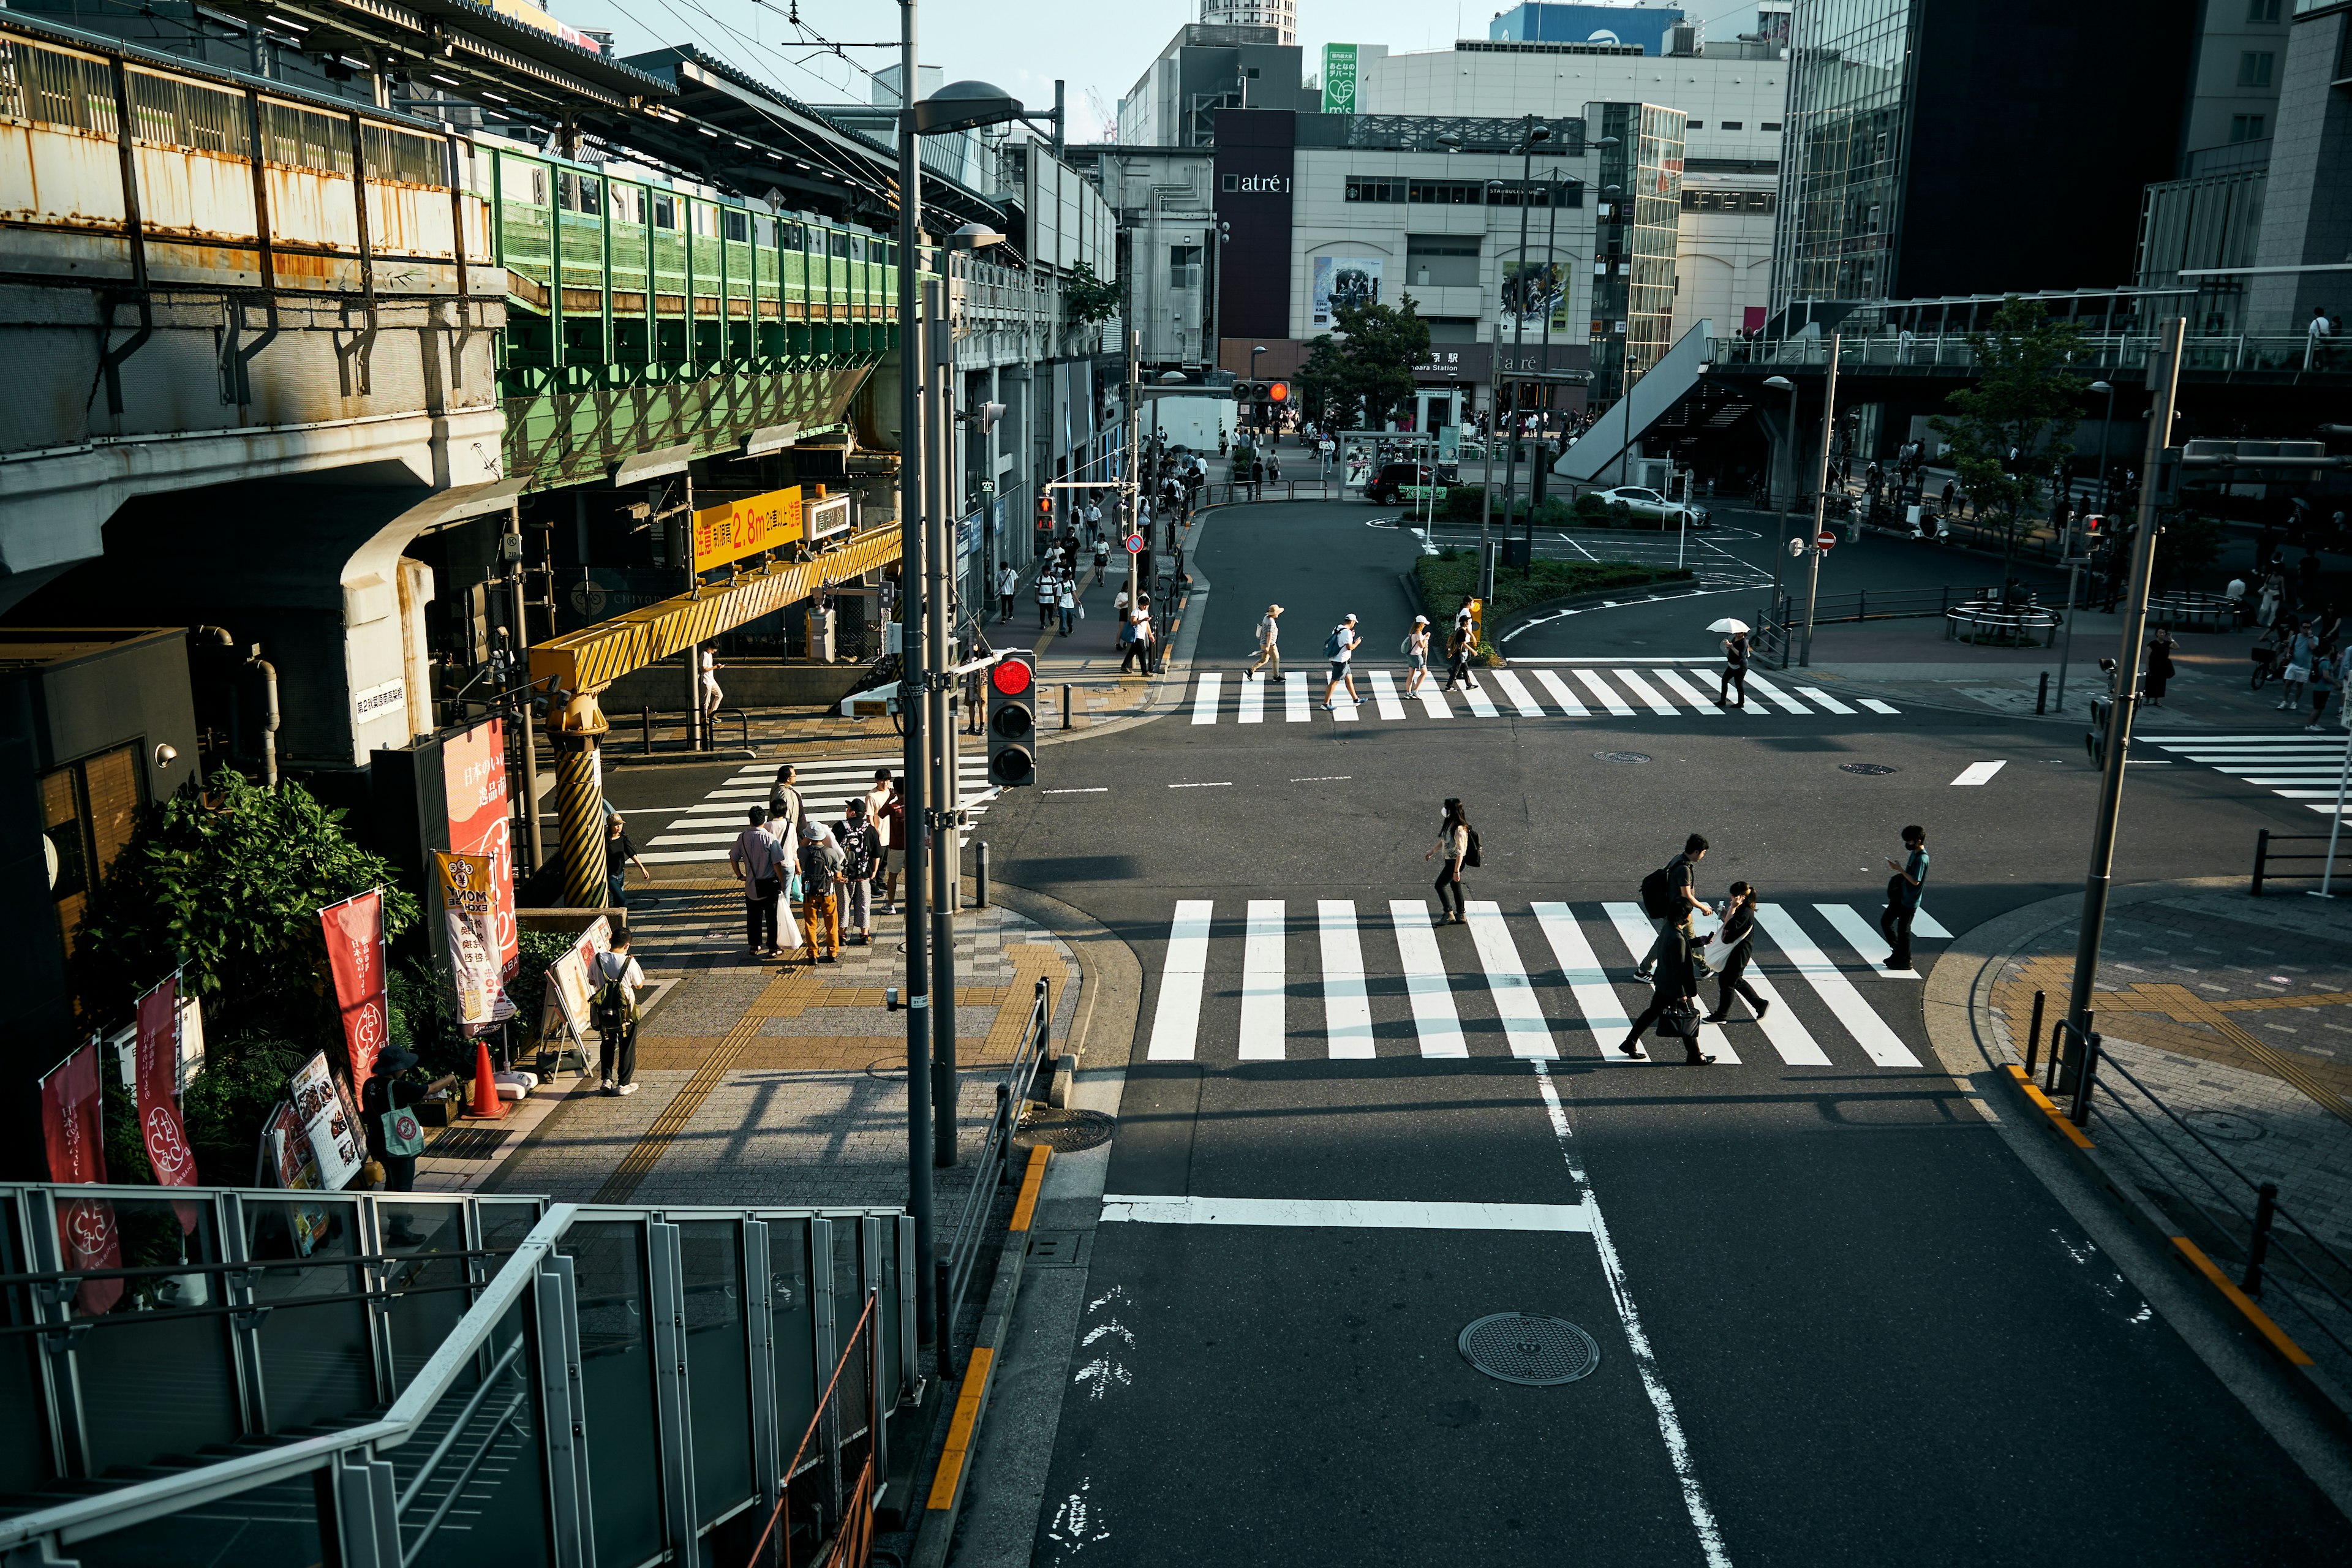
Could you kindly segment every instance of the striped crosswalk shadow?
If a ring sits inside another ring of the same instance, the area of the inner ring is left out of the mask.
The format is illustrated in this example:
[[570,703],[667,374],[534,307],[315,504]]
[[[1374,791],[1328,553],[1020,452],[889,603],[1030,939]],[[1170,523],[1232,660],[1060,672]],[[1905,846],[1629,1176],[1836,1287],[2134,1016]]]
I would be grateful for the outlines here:
[[[1656,927],[1633,903],[1469,902],[1465,932],[1442,922],[1425,900],[1252,899],[1221,907],[1215,900],[1181,900],[1172,910],[1160,963],[1147,1058],[1158,1062],[1359,1061],[1397,1057],[1444,1060],[1489,1056],[1585,1058],[1628,1066],[1681,1059],[1674,1042],[1647,1039],[1638,1058],[1619,1050],[1650,993],[1631,973],[1653,943]],[[1703,1024],[1700,1048],[1727,1067],[1769,1055],[1789,1067],[1915,1068],[1922,1065],[1884,1009],[1916,1016],[1916,973],[1884,970],[1887,949],[1870,914],[1850,904],[1761,905],[1748,979],[1767,1007],[1760,1020],[1737,1001],[1726,1025]],[[1924,911],[1915,921],[1915,940],[1948,941],[1951,933]],[[1703,984],[1701,1004],[1712,1009],[1717,989]]]
[[[765,803],[780,763],[763,763],[743,767],[695,802],[664,809],[635,807],[625,815],[639,823],[656,821],[665,825],[646,838],[641,857],[647,864],[722,862],[748,819],[748,807]],[[796,785],[812,814],[830,822],[840,817],[844,802],[870,789],[877,768],[902,773],[901,757],[879,755],[796,763]],[[996,793],[987,781],[985,757],[960,754],[958,772],[964,806],[974,818],[982,816]]]
[[[1712,665],[1603,661],[1557,668],[1531,664],[1479,672],[1476,686],[1445,689],[1442,671],[1430,671],[1417,690],[1410,689],[1410,672],[1359,663],[1354,670],[1359,701],[1349,702],[1342,688],[1329,710],[1322,708],[1320,679],[1299,674],[1278,685],[1281,719],[1286,721],[1389,722],[1467,719],[1722,718],[1729,711],[1717,701],[1717,671]],[[1780,682],[1750,672],[1745,714],[1767,719],[1784,715],[1862,717],[1899,715],[1900,709],[1874,698],[1843,699],[1818,686]],[[1195,677],[1190,710],[1192,724],[1264,723],[1274,718],[1268,681],[1210,671]]]
[[2168,760],[2206,765],[2325,816],[2333,814],[2345,774],[2348,745],[2352,745],[2352,734],[2303,732],[2135,739],[2135,747],[2149,745],[2164,752]]

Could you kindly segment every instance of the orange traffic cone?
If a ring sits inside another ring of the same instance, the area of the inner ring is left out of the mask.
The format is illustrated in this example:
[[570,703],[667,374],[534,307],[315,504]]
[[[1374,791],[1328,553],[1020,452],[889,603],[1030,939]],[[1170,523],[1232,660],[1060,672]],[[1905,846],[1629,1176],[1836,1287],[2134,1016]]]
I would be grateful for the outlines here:
[[472,1106],[465,1114],[469,1119],[499,1119],[506,1115],[506,1108],[499,1097],[491,1058],[485,1040],[478,1040],[478,1051],[474,1079]]

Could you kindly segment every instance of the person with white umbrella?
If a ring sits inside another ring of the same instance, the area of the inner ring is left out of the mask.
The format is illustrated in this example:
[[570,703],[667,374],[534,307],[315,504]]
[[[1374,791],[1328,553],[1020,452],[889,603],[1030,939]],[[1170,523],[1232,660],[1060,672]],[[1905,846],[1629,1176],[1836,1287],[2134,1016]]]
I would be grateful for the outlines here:
[[[1727,617],[1715,622],[1708,627],[1709,631],[1728,634],[1722,644],[1726,663],[1720,678],[1717,703],[1719,707],[1746,707],[1745,688],[1749,655],[1749,628],[1741,621]],[[1729,700],[1735,690],[1738,696],[1736,704]]]

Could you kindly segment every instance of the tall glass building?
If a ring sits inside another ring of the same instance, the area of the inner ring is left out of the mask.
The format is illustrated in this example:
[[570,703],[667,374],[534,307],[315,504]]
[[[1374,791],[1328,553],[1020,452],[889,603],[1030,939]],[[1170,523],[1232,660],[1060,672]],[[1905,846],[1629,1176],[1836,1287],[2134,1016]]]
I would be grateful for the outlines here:
[[1793,300],[1859,300],[1885,298],[1892,277],[1891,263],[1900,215],[1902,149],[1915,0],[1819,0],[1797,7],[1791,19],[1788,103],[1784,120],[1780,217],[1774,238],[1773,307],[1777,311]]
[[1596,407],[1613,402],[1661,360],[1670,344],[1676,283],[1676,258],[1687,121],[1685,111],[1646,103],[1601,103],[1587,107],[1588,134],[1616,144],[1598,147],[1600,198],[1596,210],[1589,400]]

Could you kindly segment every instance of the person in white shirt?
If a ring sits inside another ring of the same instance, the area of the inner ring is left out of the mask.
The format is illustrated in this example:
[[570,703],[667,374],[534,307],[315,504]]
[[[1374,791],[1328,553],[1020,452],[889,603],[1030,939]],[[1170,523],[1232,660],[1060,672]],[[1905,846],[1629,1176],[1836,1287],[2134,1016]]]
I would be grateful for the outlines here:
[[1017,571],[1008,563],[1001,568],[997,585],[1000,601],[1000,624],[1009,621],[1013,613],[1019,581]]
[[1038,631],[1045,631],[1051,624],[1058,595],[1058,580],[1050,563],[1041,567],[1036,581],[1035,593],[1039,615]]
[[714,650],[707,647],[700,652],[700,693],[705,722],[705,735],[709,735],[723,703],[723,693],[716,679],[716,671],[723,667],[716,661]]
[[1323,705],[1325,711],[1333,710],[1333,696],[1343,684],[1347,688],[1351,705],[1360,700],[1352,684],[1351,659],[1360,638],[1356,629],[1357,617],[1349,613],[1335,629],[1327,642],[1330,675]]
[[744,883],[747,904],[747,934],[750,954],[754,958],[778,955],[778,900],[782,889],[780,868],[785,859],[782,844],[769,830],[766,806],[750,807],[749,823],[730,849],[729,862],[737,879]]
[[599,1022],[601,1092],[623,1097],[637,1091],[633,1080],[638,1021],[636,994],[646,982],[643,972],[629,952],[631,937],[625,927],[614,936],[609,951],[597,954],[591,966],[592,1014]]
[[1278,604],[1269,604],[1256,628],[1258,651],[1256,658],[1244,673],[1244,679],[1255,678],[1261,668],[1270,668],[1273,679],[1277,681],[1287,680],[1281,671],[1278,649],[1279,619],[1285,609]]
[[1077,585],[1075,576],[1066,576],[1059,581],[1057,587],[1057,607],[1059,634],[1066,637],[1072,632],[1077,609]]

